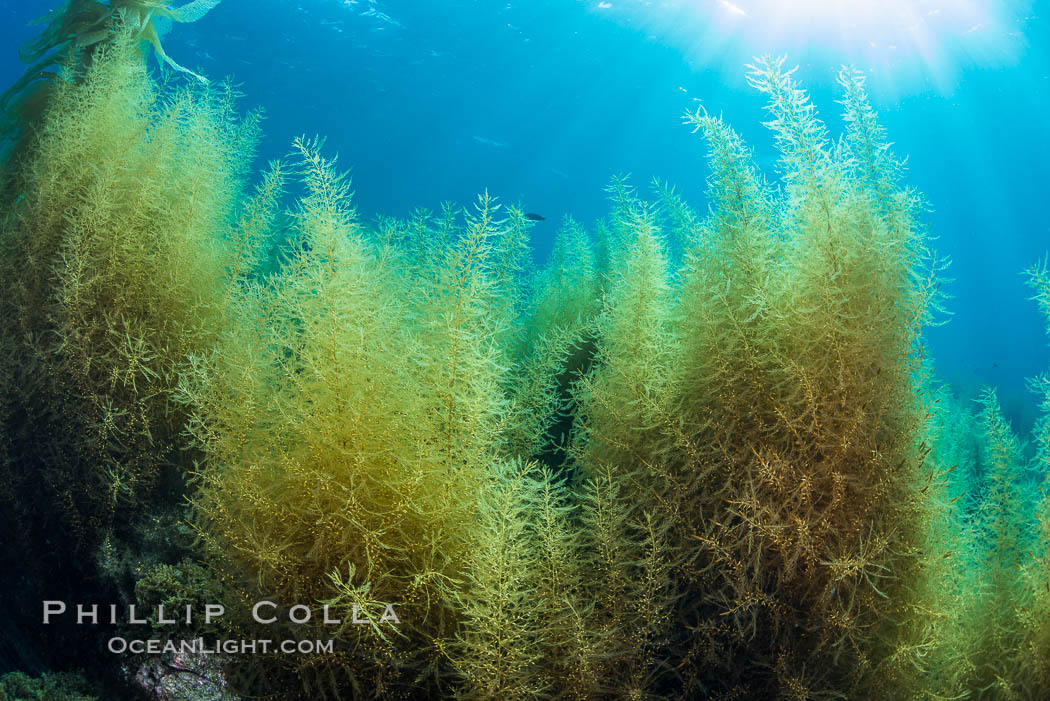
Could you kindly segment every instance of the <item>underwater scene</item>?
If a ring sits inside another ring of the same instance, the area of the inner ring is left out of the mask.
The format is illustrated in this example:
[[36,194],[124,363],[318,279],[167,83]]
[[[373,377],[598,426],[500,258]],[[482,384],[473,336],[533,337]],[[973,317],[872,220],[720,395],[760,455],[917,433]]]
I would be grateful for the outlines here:
[[1050,20],[1044,0],[252,0],[0,0],[0,701],[198,701],[354,699],[585,700],[1050,700]]

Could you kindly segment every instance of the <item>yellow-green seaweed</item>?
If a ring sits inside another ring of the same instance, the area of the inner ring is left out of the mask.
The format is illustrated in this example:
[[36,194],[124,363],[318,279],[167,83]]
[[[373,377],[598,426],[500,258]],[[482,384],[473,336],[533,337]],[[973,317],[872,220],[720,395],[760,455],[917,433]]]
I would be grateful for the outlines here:
[[[609,188],[613,210],[592,234],[567,218],[548,265],[530,269],[526,216],[485,192],[472,207],[363,224],[354,211],[347,181],[316,139],[297,138],[289,161],[270,165],[250,195],[245,187],[257,119],[236,117],[232,91],[196,86],[159,93],[148,76],[134,30],[95,40],[82,74],[59,80],[28,146],[4,163],[1,242],[3,488],[12,529],[24,539],[53,536],[63,552],[90,555],[79,571],[137,584],[139,601],[185,602],[195,581],[232,611],[225,634],[254,639],[266,631],[247,615],[256,600],[328,610],[344,623],[279,628],[294,640],[329,637],[339,643],[332,654],[242,656],[227,660],[228,681],[239,694],[277,698],[914,698],[1000,684],[1008,659],[980,662],[990,649],[1036,655],[1046,646],[1035,614],[1043,599],[1017,593],[1015,517],[1009,494],[1018,451],[991,393],[979,420],[988,439],[993,488],[980,501],[967,554],[949,558],[952,491],[948,438],[938,447],[921,332],[938,308],[938,266],[924,239],[917,194],[906,188],[856,72],[842,71],[846,134],[836,142],[782,61],[759,62],[749,79],[766,96],[783,174],[779,188],[757,170],[745,143],[726,122],[701,110],[685,116],[709,145],[711,212],[700,218],[669,185],[654,182],[650,204],[621,176]],[[1007,638],[951,617],[937,583],[963,586],[956,564],[989,564],[973,609],[1021,598]],[[196,542],[176,530],[163,549],[145,536],[185,516]],[[949,652],[950,636],[967,636],[972,646]],[[395,606],[401,624],[379,622],[387,605]],[[1032,565],[1024,576],[1036,582],[1046,570]]]

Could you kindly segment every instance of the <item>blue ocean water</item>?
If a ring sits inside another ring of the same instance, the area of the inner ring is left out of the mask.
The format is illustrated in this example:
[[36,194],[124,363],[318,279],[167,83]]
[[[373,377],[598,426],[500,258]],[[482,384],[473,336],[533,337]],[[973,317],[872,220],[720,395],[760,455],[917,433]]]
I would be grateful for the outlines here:
[[[756,54],[787,54],[835,135],[840,126],[834,75],[847,62],[868,73],[873,100],[898,154],[908,156],[908,182],[924,193],[931,207],[927,222],[938,252],[951,257],[950,323],[927,331],[928,345],[939,375],[967,397],[983,385],[993,385],[1016,429],[1026,432],[1036,415],[1024,380],[1050,368],[1044,324],[1021,274],[1050,251],[1050,141],[1045,124],[1050,102],[1050,3],[1038,0],[984,2],[966,0],[823,3],[812,0],[669,0],[661,3],[632,0],[445,0],[437,4],[415,0],[225,0],[198,23],[176,26],[164,44],[174,59],[215,79],[230,75],[240,86],[246,107],[262,106],[267,114],[259,163],[285,155],[294,136],[319,134],[352,174],[356,205],[365,220],[380,214],[404,216],[417,207],[438,208],[442,201],[468,203],[484,188],[508,202],[518,202],[548,218],[534,229],[537,257],[544,258],[563,214],[588,224],[607,210],[602,189],[613,174],[630,173],[640,189],[655,176],[675,184],[688,201],[703,210],[706,172],[701,141],[681,124],[681,114],[700,98],[709,111],[720,112],[755,146],[757,160],[771,178],[776,174],[770,136],[761,126],[763,99],[746,85],[744,65]],[[0,0],[0,84],[9,85],[23,73],[15,48],[37,31],[27,24],[53,3]]]

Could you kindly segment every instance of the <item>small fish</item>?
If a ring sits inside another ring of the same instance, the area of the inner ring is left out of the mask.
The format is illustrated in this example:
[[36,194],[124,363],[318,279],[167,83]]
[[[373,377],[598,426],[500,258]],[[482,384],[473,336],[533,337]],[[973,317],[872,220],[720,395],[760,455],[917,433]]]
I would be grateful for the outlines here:
[[496,148],[500,148],[505,147],[508,145],[507,143],[491,139],[481,136],[476,135],[472,137],[472,138],[479,143],[484,145],[489,146]]
[[543,221],[547,218],[539,214],[535,213],[525,213],[524,216],[527,219],[531,221]]
[[361,16],[372,17],[389,25],[400,28],[402,26],[400,22],[392,17],[376,9],[374,5],[367,10],[361,13]]

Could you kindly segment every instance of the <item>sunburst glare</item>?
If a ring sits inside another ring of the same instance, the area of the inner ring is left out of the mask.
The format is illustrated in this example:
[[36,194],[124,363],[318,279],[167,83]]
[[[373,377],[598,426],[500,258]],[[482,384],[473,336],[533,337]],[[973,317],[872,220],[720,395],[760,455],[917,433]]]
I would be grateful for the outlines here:
[[680,46],[690,61],[706,66],[722,66],[729,72],[738,72],[740,61],[762,53],[789,53],[794,63],[814,60],[852,63],[868,72],[873,81],[896,92],[932,88],[950,92],[959,69],[976,65],[996,66],[1014,63],[1024,45],[1022,30],[1032,0],[985,2],[978,0],[669,0],[659,3],[636,0],[614,0],[595,4],[595,11],[608,13],[636,26],[641,25],[654,36]]

